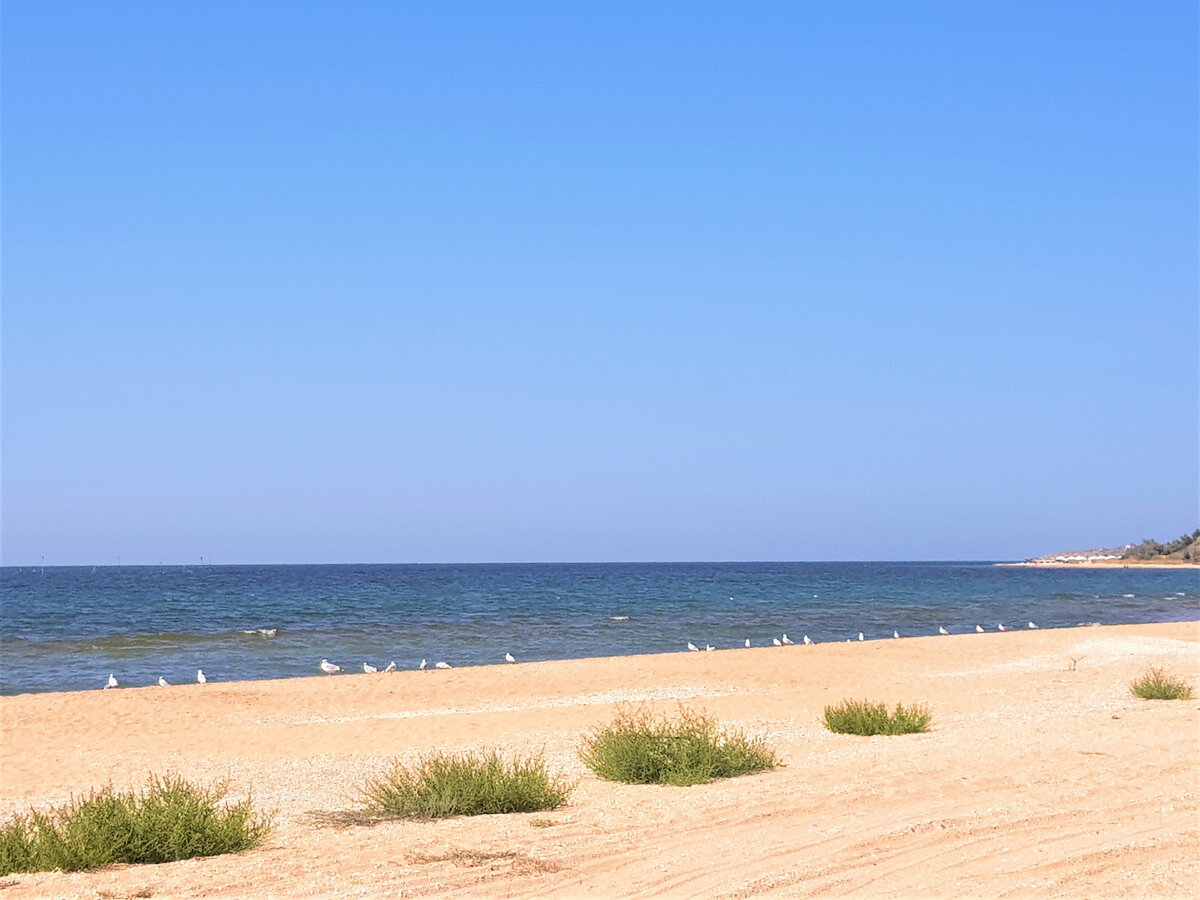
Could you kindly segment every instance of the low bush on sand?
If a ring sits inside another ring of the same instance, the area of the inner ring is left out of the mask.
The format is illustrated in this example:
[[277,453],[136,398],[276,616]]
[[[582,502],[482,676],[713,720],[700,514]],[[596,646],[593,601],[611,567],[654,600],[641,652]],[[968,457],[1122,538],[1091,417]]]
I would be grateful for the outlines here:
[[620,709],[613,723],[597,728],[585,737],[581,755],[585,764],[601,778],[628,783],[689,786],[774,768],[779,763],[774,751],[766,746],[761,738],[751,738],[736,730],[724,728],[706,714],[682,709],[674,720],[655,716],[650,709]]
[[1135,696],[1144,699],[1164,700],[1177,699],[1191,699],[1193,692],[1191,686],[1178,677],[1167,674],[1157,668],[1152,667],[1139,678],[1129,683],[1131,691]]
[[176,776],[154,777],[143,792],[117,792],[110,786],[54,810],[20,815],[0,827],[0,876],[16,872],[95,869],[116,863],[158,863],[237,852],[258,846],[270,830],[270,818],[254,814],[250,798],[233,805],[220,805],[227,791],[224,785],[211,790],[197,787]]
[[489,814],[530,812],[557,808],[567,801],[572,786],[548,773],[540,755],[506,761],[496,750],[479,753],[436,753],[420,758],[413,766],[397,762],[388,773],[368,781],[363,790],[371,811],[381,815],[406,818],[429,818]]
[[933,716],[925,705],[916,704],[906,707],[898,703],[891,714],[885,704],[867,701],[846,700],[835,706],[826,706],[824,713],[826,727],[834,733],[860,735],[891,735],[926,732]]

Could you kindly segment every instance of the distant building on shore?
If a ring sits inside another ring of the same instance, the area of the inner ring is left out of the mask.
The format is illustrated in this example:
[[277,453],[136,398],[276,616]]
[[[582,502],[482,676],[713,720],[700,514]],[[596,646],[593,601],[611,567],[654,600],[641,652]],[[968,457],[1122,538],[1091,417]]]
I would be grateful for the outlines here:
[[1094,562],[1121,559],[1125,553],[1132,545],[1128,544],[1120,548],[1106,548],[1090,550],[1067,551],[1042,557],[1032,558],[1026,561],[1033,563],[1054,564],[1068,563],[1085,564]]

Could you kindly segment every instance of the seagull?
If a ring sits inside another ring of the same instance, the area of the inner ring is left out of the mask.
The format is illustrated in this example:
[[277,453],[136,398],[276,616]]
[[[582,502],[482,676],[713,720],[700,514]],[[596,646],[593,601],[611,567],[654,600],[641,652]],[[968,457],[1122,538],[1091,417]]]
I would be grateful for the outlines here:
[[706,649],[705,647],[706,652],[711,652],[715,650],[716,649],[713,645],[709,644],[706,643]]
[[435,664],[435,668],[440,669],[448,669],[452,668],[451,665],[443,661],[439,661]]
[[1033,621],[1029,621],[1028,624],[1028,628],[1031,629],[1037,629],[1038,627]]
[[699,648],[693,643],[689,641],[687,644],[687,650],[690,652],[699,652]]
[[893,634],[893,638],[895,639],[899,639],[900,635],[898,631],[894,629]]
[[505,657],[505,661],[508,663],[515,663],[516,661],[515,657],[510,652],[506,652]]
[[795,643],[784,633],[782,636],[782,643],[785,645],[791,645]]
[[384,672],[392,672],[396,671],[397,666],[394,660],[389,663],[389,664],[384,670]]
[[940,635],[948,635],[949,633],[944,627],[940,626],[939,627],[938,631]]
[[803,643],[806,645],[810,645],[814,643],[806,633],[803,638]]
[[858,635],[858,641],[863,641],[865,640],[863,632],[859,632]]
[[364,662],[363,665],[363,671],[367,674],[371,674],[378,673],[378,668],[369,664]]
[[320,669],[327,674],[331,675],[341,671],[340,667],[331,663],[326,659],[323,658],[320,663]]
[[984,631],[983,627],[982,626],[977,624],[976,629],[975,629],[977,633],[983,633]]
[[427,667],[427,663],[426,659],[423,658],[420,663],[419,668],[421,670],[425,670]]
[[1002,624],[1004,623],[999,623],[998,628],[999,631],[1003,632],[1009,630]]
[[119,683],[114,674],[110,673],[105,686],[105,689],[118,687]]
[[750,649],[751,645],[751,641],[748,637],[745,641],[745,647]]
[[773,638],[773,642],[774,646],[782,646],[781,642],[779,638]]
[[197,669],[196,679],[199,684],[206,684],[207,679],[202,669]]
[[158,686],[170,686],[163,676],[159,676],[158,681]]

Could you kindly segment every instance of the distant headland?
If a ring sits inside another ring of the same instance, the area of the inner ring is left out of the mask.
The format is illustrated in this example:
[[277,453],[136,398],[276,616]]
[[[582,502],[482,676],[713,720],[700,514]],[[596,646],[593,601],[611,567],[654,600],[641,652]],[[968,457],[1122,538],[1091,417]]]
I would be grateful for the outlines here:
[[1027,559],[1019,563],[1004,563],[1000,565],[1059,567],[1071,567],[1090,566],[1115,567],[1200,568],[1200,528],[1190,535],[1186,534],[1165,544],[1153,539],[1147,539],[1138,544],[1127,544],[1121,547],[1068,551]]

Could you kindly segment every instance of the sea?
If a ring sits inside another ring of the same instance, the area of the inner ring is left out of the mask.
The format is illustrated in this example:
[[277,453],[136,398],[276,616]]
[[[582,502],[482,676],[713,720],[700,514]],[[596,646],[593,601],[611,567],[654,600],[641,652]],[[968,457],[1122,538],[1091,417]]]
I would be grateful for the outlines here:
[[211,682],[314,676],[323,657],[341,666],[345,674],[362,674],[364,661],[381,669],[394,660],[401,670],[444,661],[454,667],[501,664],[508,652],[519,662],[686,651],[688,642],[720,649],[768,645],[786,633],[792,641],[874,640],[937,634],[940,626],[953,633],[1025,628],[1030,620],[1042,628],[1200,619],[1200,571],[1135,568],[1043,569],[960,562],[817,562],[693,563],[23,567],[0,567],[0,694],[101,689],[112,673],[123,687],[194,681],[200,668]]

